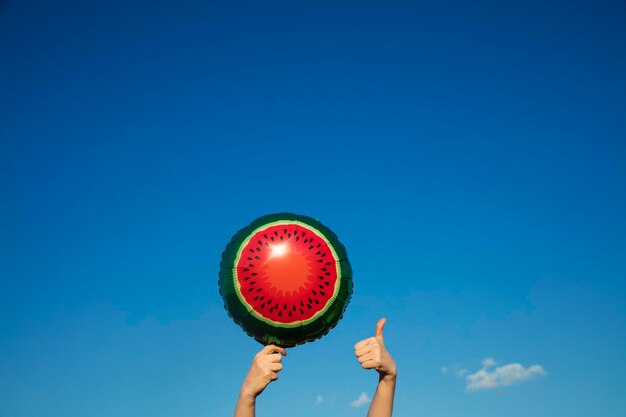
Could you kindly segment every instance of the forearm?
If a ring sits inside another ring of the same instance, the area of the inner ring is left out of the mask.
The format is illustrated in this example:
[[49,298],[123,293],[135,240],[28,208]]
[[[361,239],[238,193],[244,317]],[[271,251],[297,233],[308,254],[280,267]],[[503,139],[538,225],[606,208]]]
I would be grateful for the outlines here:
[[255,405],[256,399],[271,382],[278,379],[278,373],[283,367],[281,363],[282,357],[287,355],[286,350],[282,347],[271,344],[266,346],[255,356],[251,366],[242,385],[236,407],[234,417],[255,417]]
[[367,417],[391,417],[392,415],[393,406],[396,383],[396,375],[389,375],[380,378],[376,391],[371,403]]
[[244,394],[243,392],[240,392],[237,404],[235,411],[234,417],[255,417],[255,406],[256,398],[253,396]]

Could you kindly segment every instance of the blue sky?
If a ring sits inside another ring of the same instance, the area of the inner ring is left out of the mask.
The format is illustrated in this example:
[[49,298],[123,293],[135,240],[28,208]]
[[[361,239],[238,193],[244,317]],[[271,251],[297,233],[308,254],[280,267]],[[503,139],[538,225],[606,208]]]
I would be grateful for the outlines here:
[[[371,397],[377,377],[360,369],[351,351],[354,343],[373,334],[377,318],[387,316],[386,343],[400,366],[395,416],[614,416],[626,413],[626,163],[626,7],[623,1],[575,2],[289,2],[275,3],[191,2],[40,2],[0,1],[0,404],[1,417],[120,417],[227,416],[233,411],[239,387],[258,344],[244,334],[225,314],[216,286],[221,252],[235,231],[260,215],[287,210],[316,217],[336,232],[346,246],[354,270],[355,294],[343,320],[326,338],[290,350],[281,378],[260,397],[257,416],[364,416],[367,408],[349,406],[363,393]],[[521,364],[526,381],[506,379],[512,364]],[[486,375],[482,389],[472,389],[470,375]]]

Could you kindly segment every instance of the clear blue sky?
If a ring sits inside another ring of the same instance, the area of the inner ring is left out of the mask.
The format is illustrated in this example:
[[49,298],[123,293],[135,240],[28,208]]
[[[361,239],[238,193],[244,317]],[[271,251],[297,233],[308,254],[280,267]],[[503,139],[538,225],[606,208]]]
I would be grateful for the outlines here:
[[[435,2],[297,2],[25,1],[5,0],[0,8],[0,417],[218,417],[231,415],[242,378],[258,346],[225,315],[216,285],[221,251],[235,231],[260,215],[283,210],[317,217],[336,232],[346,246],[354,271],[355,288],[352,301],[340,325],[322,340],[290,350],[281,378],[260,397],[258,416],[364,416],[367,409],[349,406],[362,392],[371,397],[377,377],[360,369],[351,351],[354,343],[373,334],[376,318],[387,315],[386,341],[400,368],[395,416],[463,417],[528,416],[609,417],[626,414],[626,5],[623,1]],[[484,371],[491,376],[513,364],[540,366],[544,374],[509,386],[472,391],[466,378],[481,370],[486,357],[496,361]]]

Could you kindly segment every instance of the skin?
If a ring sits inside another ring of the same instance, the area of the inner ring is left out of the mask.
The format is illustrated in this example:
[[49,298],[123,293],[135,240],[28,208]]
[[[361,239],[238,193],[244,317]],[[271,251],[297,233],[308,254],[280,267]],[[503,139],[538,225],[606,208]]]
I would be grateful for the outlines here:
[[[363,369],[375,369],[379,375],[378,384],[368,412],[367,417],[391,417],[392,414],[397,372],[397,368],[395,362],[385,347],[383,335],[383,329],[387,319],[381,318],[376,325],[375,336],[359,341],[354,347],[355,356]],[[282,358],[288,354],[285,349],[275,345],[267,345],[256,354],[240,391],[234,417],[255,417],[256,399],[270,383],[278,379],[278,372],[283,369]]]
[[373,398],[368,412],[367,417],[391,417],[392,415],[394,397],[396,384],[397,368],[395,362],[385,347],[383,335],[383,329],[386,322],[386,318],[381,318],[378,322],[376,326],[375,336],[358,342],[354,347],[356,356],[358,361],[364,369],[374,369],[378,372],[379,380],[375,394]]
[[241,388],[234,416],[237,417],[254,417],[256,399],[270,383],[278,379],[278,372],[283,369],[282,361],[282,357],[288,355],[284,348],[274,345],[267,345],[256,354]]

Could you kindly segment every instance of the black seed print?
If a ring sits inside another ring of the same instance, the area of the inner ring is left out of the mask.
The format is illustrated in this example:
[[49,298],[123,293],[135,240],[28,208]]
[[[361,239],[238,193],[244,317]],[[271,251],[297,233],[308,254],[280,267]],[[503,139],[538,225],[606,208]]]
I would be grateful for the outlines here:
[[279,309],[278,313],[278,317],[279,316],[283,315],[280,313],[282,313]]
[[253,288],[249,288],[248,291],[251,292],[255,289]]
[[274,241],[274,237],[272,236],[271,235],[270,239],[273,243]]
[[267,241],[268,237],[267,234],[262,235],[264,236]]
[[325,293],[322,291],[320,291],[320,294],[323,296],[325,296]]
[[311,309],[313,307],[309,304],[307,304],[308,309]]
[[312,290],[312,293],[315,295],[317,295],[317,292],[314,290]]
[[253,272],[252,271],[251,276],[257,276],[257,273]]
[[324,267],[321,268],[322,271],[326,271],[327,269]]
[[260,288],[255,291],[258,293],[262,291],[262,288]]
[[285,309],[287,309],[287,305],[285,304],[284,303],[283,309],[287,310]]
[[264,300],[265,296],[261,296],[260,299],[262,302]]
[[254,253],[254,249],[250,249],[249,251],[253,253]]
[[303,301],[300,301],[300,306],[304,306]]
[[272,302],[272,301],[270,298],[267,303],[269,306]]
[[[260,252],[261,250],[260,246],[259,248],[258,246],[256,249],[257,252]],[[259,243],[260,244],[261,244],[260,240]]]
[[265,246],[268,247],[269,247],[269,246],[268,242],[264,242]]
[[319,255],[320,255],[321,251],[318,251],[314,254]]
[[260,260],[261,258],[257,255],[256,254],[255,259]]
[[331,284],[328,282],[324,282],[325,285],[328,286]]
[[261,242],[263,241],[259,240],[258,241],[259,246],[263,243]]
[[301,307],[300,310],[299,310],[301,314],[304,314],[304,311]]
[[251,267],[254,267],[254,264],[250,264],[247,266]]
[[308,298],[309,303],[312,303],[312,299],[310,298]]
[[250,277],[244,277],[244,281],[245,279],[246,281],[250,279]]
[[318,259],[317,262],[320,263],[324,261],[322,259]]
[[250,285],[254,285],[256,282],[257,281],[252,281],[251,280]]
[[325,278],[322,276],[318,276],[318,279],[322,280]]
[[308,239],[304,239],[303,242],[304,243],[306,244],[308,241]]
[[325,257],[326,255],[327,254],[323,253],[322,252],[321,257]]
[[321,244],[317,244],[317,248],[321,247]]
[[321,289],[325,288],[322,286],[324,285],[319,284],[318,287]]
[[265,307],[265,303],[262,303],[261,306],[261,308],[264,308]]
[[274,231],[274,235],[277,236],[278,236],[278,232],[276,231]]
[[292,310],[295,311],[296,310],[296,306],[294,305],[292,305]]
[[325,265],[330,265],[330,262],[326,262]]
[[299,241],[300,237],[296,236],[296,239],[295,239],[297,243]]
[[290,234],[292,233],[288,233],[288,237],[287,235],[288,239],[290,239],[292,235]]
[[257,301],[259,297],[257,296],[255,296],[254,299],[254,301]]
[[251,257],[246,258],[251,261],[254,259]]
[[269,310],[270,313],[274,312],[273,311],[273,307],[270,307]]
[[329,276],[331,274],[329,272],[325,272],[325,275]]
[[287,234],[287,229],[283,229],[283,233],[286,234]]
[[243,270],[244,272],[248,272],[250,270],[248,268],[244,268]]
[[280,236],[280,240],[283,241],[284,239],[284,237],[282,236]]
[[309,246],[309,250],[313,249],[314,247],[315,246],[311,245]]
[[319,301],[316,299],[313,301],[317,304],[319,304]]
[[289,316],[292,317],[292,313],[293,312],[289,311]]

